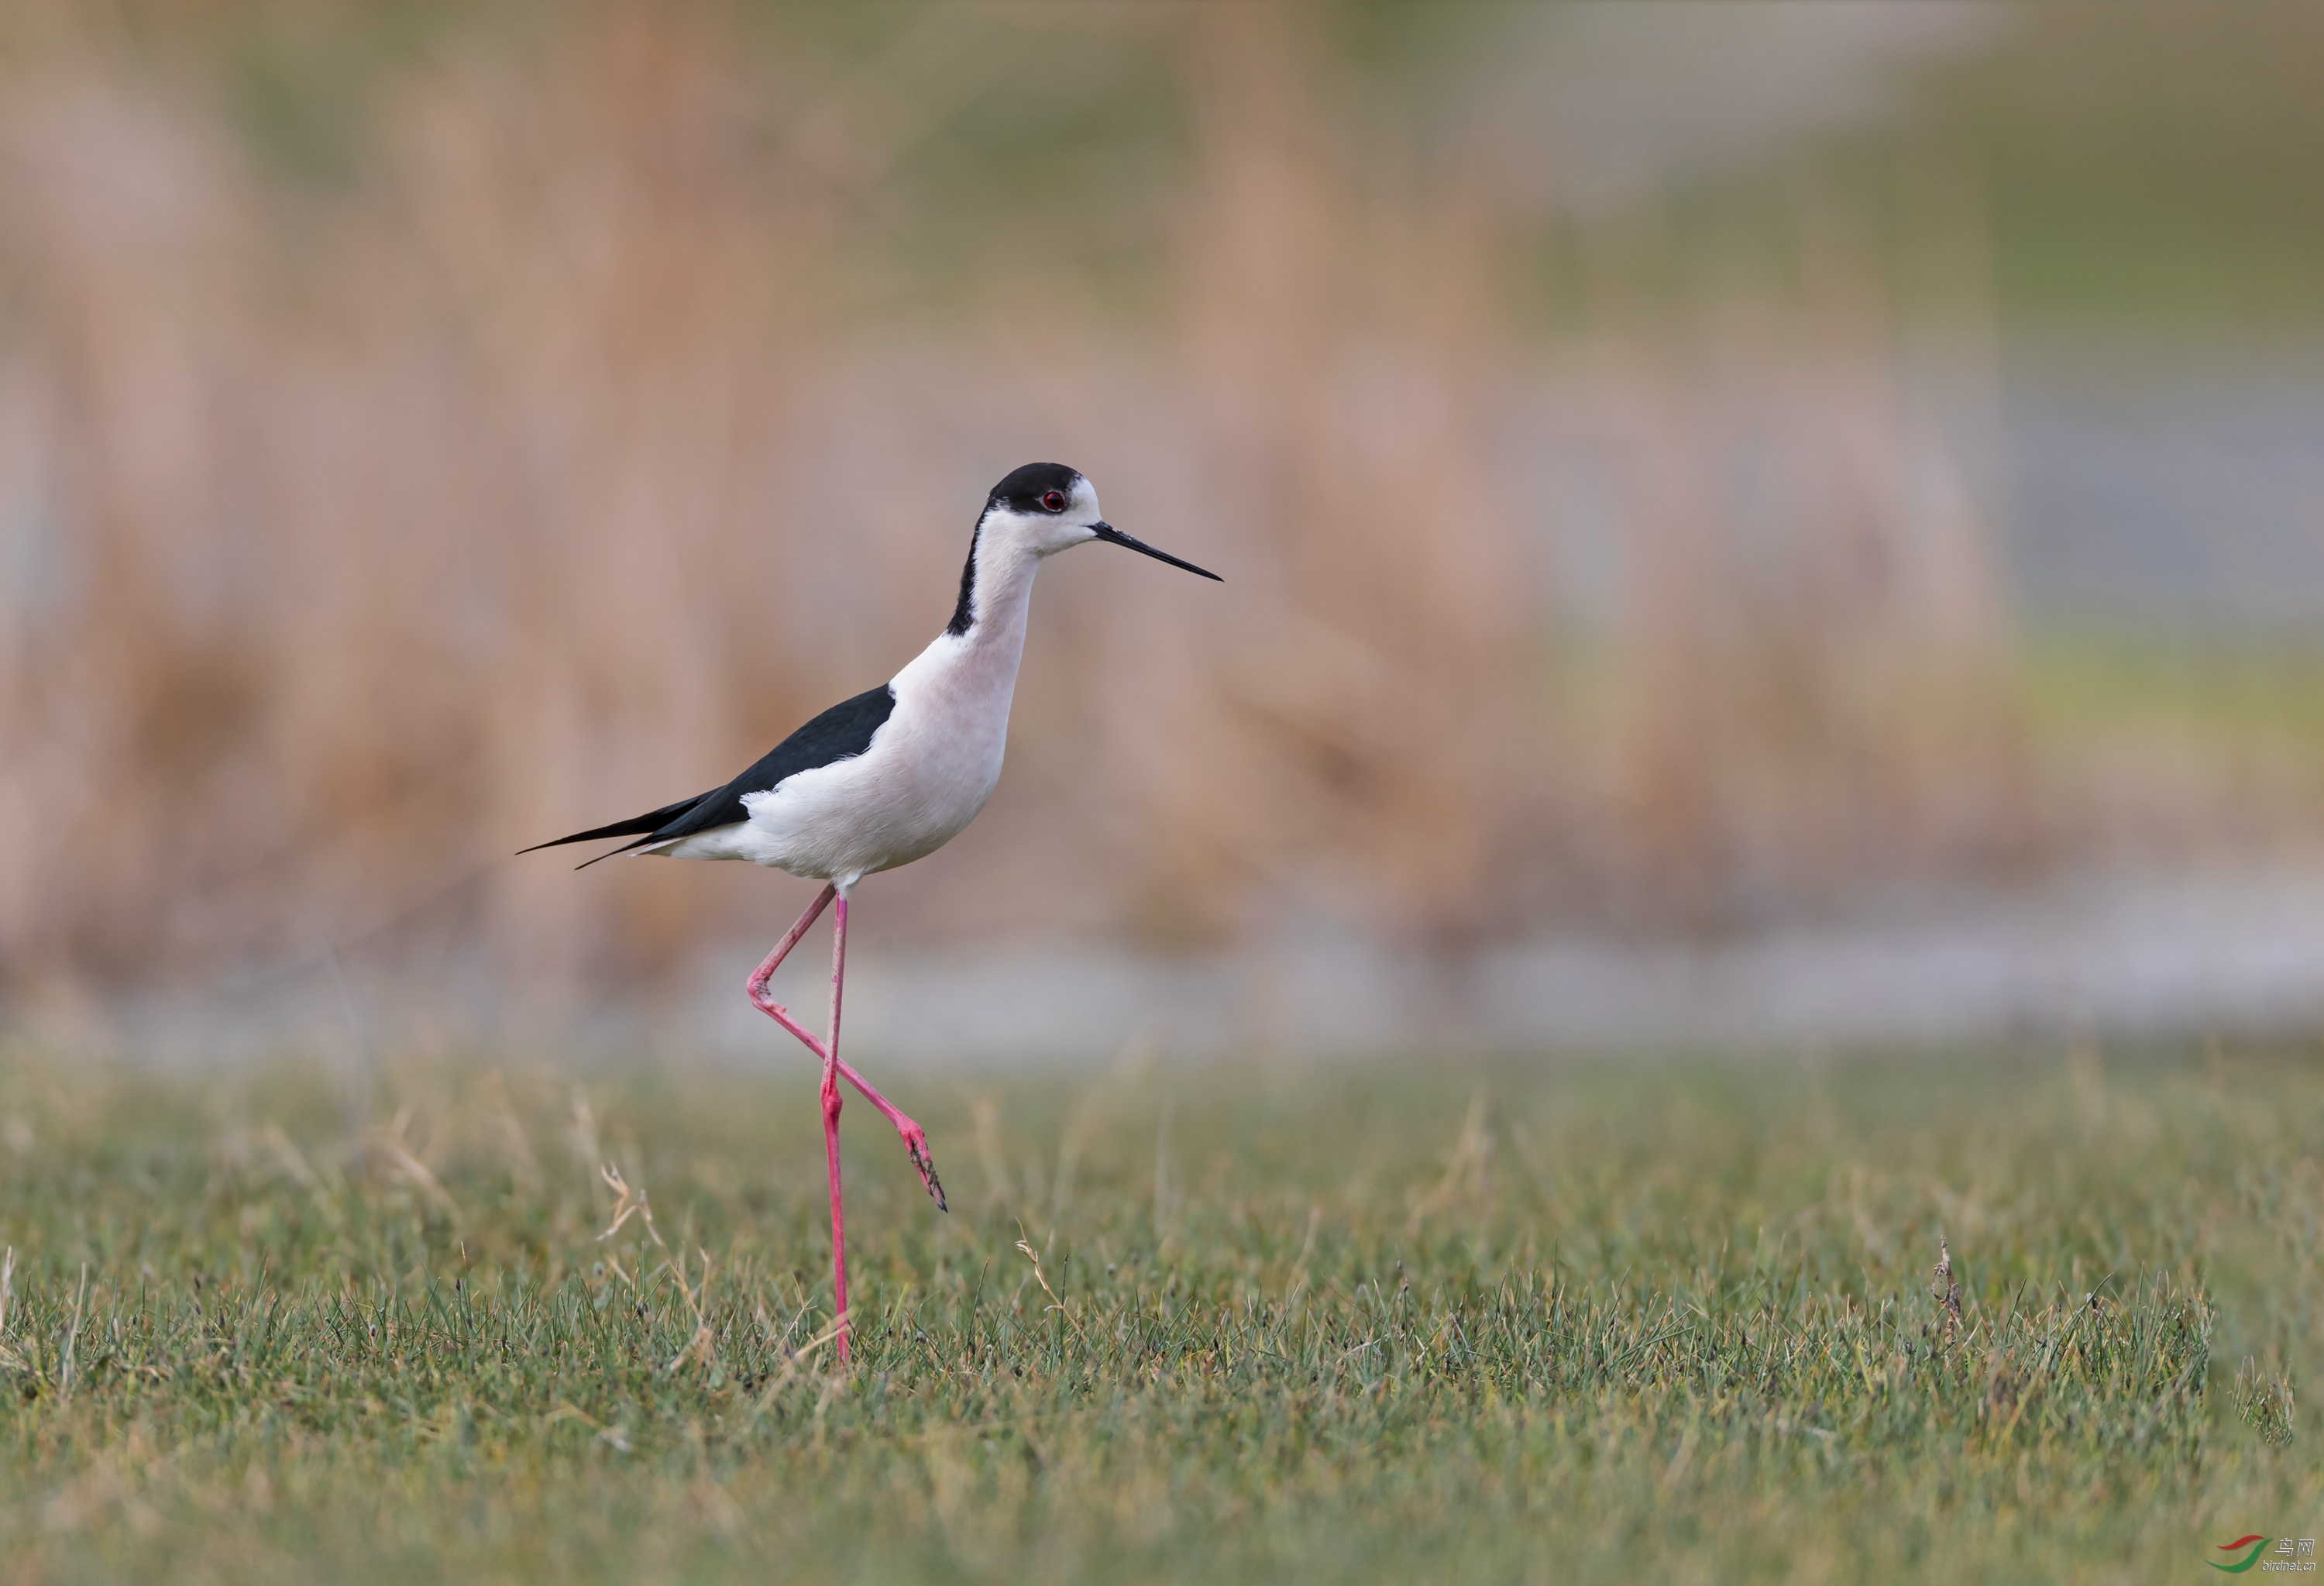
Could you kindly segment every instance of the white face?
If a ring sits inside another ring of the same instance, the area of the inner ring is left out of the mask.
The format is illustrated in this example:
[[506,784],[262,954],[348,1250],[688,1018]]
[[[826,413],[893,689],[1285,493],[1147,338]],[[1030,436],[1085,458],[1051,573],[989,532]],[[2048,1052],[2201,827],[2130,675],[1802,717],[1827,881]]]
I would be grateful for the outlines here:
[[1087,480],[1077,478],[1070,491],[1057,490],[1014,505],[1001,501],[991,503],[982,521],[981,531],[998,544],[1017,545],[1044,558],[1095,538],[1094,526],[1103,521],[1096,492]]

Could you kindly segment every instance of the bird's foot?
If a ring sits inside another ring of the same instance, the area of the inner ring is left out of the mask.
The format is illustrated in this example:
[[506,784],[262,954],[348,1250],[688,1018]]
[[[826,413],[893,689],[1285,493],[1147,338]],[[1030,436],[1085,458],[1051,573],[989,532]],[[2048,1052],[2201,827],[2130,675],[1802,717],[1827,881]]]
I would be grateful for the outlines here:
[[941,1211],[948,1212],[948,1203],[934,1166],[933,1159],[925,1134],[916,1124],[902,1131],[909,1157],[928,1192]]

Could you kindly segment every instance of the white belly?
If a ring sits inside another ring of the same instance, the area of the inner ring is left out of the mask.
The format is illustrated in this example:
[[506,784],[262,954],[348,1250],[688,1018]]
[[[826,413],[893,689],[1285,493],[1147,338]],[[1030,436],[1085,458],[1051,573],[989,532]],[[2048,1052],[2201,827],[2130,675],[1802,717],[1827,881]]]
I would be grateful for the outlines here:
[[650,852],[682,858],[744,860],[849,887],[860,877],[924,858],[959,834],[982,808],[997,784],[1005,748],[1008,697],[1001,696],[997,711],[945,709],[941,687],[906,689],[900,678],[896,708],[862,755],[793,775],[770,790],[743,796],[748,820],[701,832]]
[[1036,558],[1027,553],[1000,563],[979,559],[978,617],[969,634],[942,634],[890,681],[895,705],[862,754],[793,775],[770,790],[743,796],[748,819],[639,852],[687,858],[746,860],[848,888],[862,876],[923,858],[960,833],[983,807],[999,779]]

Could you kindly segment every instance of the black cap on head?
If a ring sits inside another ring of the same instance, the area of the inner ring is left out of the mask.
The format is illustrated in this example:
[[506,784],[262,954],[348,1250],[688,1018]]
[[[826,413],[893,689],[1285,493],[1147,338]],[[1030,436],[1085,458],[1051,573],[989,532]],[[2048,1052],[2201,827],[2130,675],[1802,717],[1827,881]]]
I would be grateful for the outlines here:
[[1070,496],[1084,478],[1073,468],[1052,463],[1032,463],[1015,469],[994,486],[989,495],[988,505],[1000,504],[1028,513],[1038,511],[1040,499],[1047,492],[1056,491]]

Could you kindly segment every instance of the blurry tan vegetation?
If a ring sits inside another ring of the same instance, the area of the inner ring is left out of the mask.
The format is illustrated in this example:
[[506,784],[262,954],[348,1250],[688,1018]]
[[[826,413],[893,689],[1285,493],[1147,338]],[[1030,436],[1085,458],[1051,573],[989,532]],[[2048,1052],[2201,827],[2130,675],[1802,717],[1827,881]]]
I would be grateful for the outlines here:
[[[1315,907],[1448,944],[1568,917],[1711,921],[1867,877],[1925,876],[2022,860],[2043,829],[2010,701],[2011,625],[1978,491],[1905,380],[1923,331],[1973,381],[1985,328],[1976,195],[1937,175],[1934,318],[1904,300],[1831,202],[1801,199],[1776,266],[1711,267],[1677,312],[1629,289],[1637,260],[1678,254],[1611,226],[1571,334],[1523,329],[1517,217],[1452,158],[1381,159],[1393,131],[1314,7],[923,13],[873,41],[790,14],[604,4],[435,24],[348,92],[339,170],[288,176],[236,118],[226,45],[241,11],[22,14],[0,68],[0,964],[16,977],[111,977],[311,951],[407,922],[546,978],[654,971],[706,937],[771,923],[788,905],[732,868],[614,864],[584,877],[510,849],[713,786],[824,704],[889,673],[939,627],[981,491],[1010,465],[1044,456],[1087,468],[1118,522],[1226,574],[1223,590],[1084,551],[1046,579],[1001,796],[955,849],[882,888],[898,930],[1121,928],[1157,943],[1220,941]],[[1075,252],[1091,215],[1046,165],[948,261],[915,259],[963,117],[1064,80],[1130,101],[1159,82],[1154,134],[1088,185],[1148,246],[1120,290]],[[1586,456],[1621,541],[1622,597],[1604,633],[1563,632],[1508,475],[1512,451]]]

